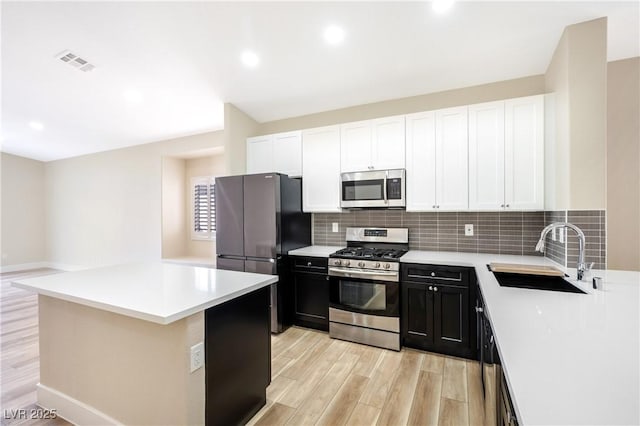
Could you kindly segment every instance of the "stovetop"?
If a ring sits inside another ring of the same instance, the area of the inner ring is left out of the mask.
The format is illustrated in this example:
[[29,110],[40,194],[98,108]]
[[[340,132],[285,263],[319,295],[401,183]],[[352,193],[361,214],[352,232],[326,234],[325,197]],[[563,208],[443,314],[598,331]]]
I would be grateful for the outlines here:
[[335,258],[366,260],[389,261],[399,261],[400,257],[407,253],[407,250],[403,249],[382,248],[372,247],[348,247],[338,251],[330,255],[330,257]]

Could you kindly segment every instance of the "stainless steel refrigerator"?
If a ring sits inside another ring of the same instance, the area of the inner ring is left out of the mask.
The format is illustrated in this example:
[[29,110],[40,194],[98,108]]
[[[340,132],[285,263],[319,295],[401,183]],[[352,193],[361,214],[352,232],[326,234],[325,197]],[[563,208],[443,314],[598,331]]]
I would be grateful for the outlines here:
[[290,250],[311,245],[311,215],[302,211],[302,196],[301,181],[281,174],[270,173],[252,175],[221,177],[215,180],[215,196],[217,268],[221,269],[279,275],[279,282],[271,286],[271,331],[278,334],[288,325],[285,317],[286,287],[286,269],[284,265],[283,256]]

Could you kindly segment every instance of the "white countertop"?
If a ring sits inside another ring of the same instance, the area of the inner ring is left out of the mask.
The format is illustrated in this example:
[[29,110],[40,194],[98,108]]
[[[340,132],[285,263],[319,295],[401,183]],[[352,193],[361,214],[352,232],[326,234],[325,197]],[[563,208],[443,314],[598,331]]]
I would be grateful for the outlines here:
[[13,286],[36,292],[48,296],[128,316],[161,324],[168,324],[271,284],[279,281],[277,276],[213,269],[209,268],[158,262],[157,263],[125,264],[12,281]]
[[328,246],[314,245],[289,251],[287,255],[298,256],[321,257],[328,258],[330,254],[332,254],[339,250],[345,248],[345,246]]
[[[571,277],[571,282],[589,294],[579,294],[501,287],[486,266],[489,262],[498,262],[557,265],[548,259],[534,256],[513,256],[484,254],[409,251],[400,261],[408,263],[443,264],[475,267],[476,272],[485,301],[485,308],[490,319],[504,370],[521,424],[529,425],[640,424],[640,272],[620,271],[593,271],[584,283],[575,281],[575,268],[564,269]],[[604,291],[593,290],[590,285],[592,275],[604,278]]]

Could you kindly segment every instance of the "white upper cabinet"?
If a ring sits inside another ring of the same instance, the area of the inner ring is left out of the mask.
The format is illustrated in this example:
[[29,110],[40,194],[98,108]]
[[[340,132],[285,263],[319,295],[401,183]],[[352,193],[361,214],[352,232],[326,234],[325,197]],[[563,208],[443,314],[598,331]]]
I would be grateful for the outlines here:
[[372,165],[373,169],[400,169],[405,168],[405,116],[394,116],[373,120]]
[[276,172],[285,174],[294,177],[302,176],[302,144],[300,131],[288,132],[264,136],[252,137],[247,139],[247,174]]
[[544,210],[544,100],[543,95],[536,95],[527,97],[505,100],[505,207],[514,210]]
[[341,172],[347,172],[392,169],[405,167],[405,116],[395,116],[378,119],[349,123],[340,126],[341,130]]
[[468,119],[467,106],[462,107],[450,108],[436,111],[436,208],[440,210],[468,210]]
[[364,121],[349,123],[340,126],[341,136],[341,172],[352,172],[357,171],[370,170],[372,166],[372,124],[369,119],[368,121]]
[[407,211],[464,210],[468,209],[467,159],[467,106],[406,115],[407,141],[406,163],[407,179]]
[[504,119],[504,111],[505,105],[504,101],[485,103],[468,106],[469,120],[469,209],[474,210],[501,210],[505,204],[505,190]]
[[542,210],[544,206],[544,141],[543,96],[539,95],[469,106],[469,207],[473,210]]
[[406,211],[427,211],[435,209],[436,203],[436,178],[435,118],[435,111],[406,115]]
[[303,211],[308,212],[340,212],[340,158],[341,154],[340,145],[340,126],[333,126],[304,130],[302,134],[302,165]]
[[273,159],[274,171],[288,175],[292,177],[298,177],[302,176],[302,137],[300,131],[282,133],[273,135]]
[[273,140],[272,135],[253,137],[247,139],[247,150],[246,154],[247,166],[247,174],[262,173],[267,173],[274,172],[273,165]]

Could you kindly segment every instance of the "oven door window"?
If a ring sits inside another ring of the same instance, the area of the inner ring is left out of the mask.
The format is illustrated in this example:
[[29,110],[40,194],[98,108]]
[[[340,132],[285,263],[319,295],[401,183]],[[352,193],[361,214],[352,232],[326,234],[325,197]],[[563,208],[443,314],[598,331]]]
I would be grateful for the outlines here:
[[386,284],[366,283],[347,280],[340,280],[338,292],[338,303],[344,306],[355,308],[361,311],[385,311],[387,307],[386,300]]
[[343,196],[343,201],[353,201],[380,200],[384,199],[383,191],[384,187],[384,179],[379,179],[375,180],[355,181],[349,181],[343,182],[343,186],[342,190]]

